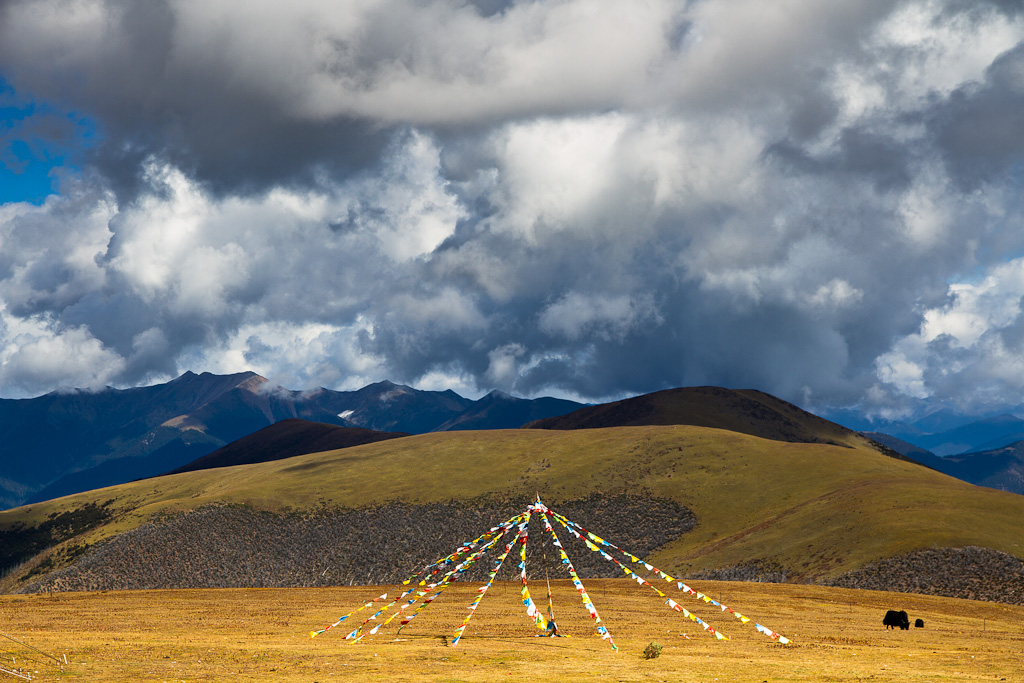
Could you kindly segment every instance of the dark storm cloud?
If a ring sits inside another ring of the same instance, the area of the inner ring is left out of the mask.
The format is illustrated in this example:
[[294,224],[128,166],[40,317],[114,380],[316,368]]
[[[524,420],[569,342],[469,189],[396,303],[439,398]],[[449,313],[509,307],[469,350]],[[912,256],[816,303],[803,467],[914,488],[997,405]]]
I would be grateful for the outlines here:
[[148,128],[137,130],[130,126],[106,131],[127,142],[127,147],[100,146],[87,158],[110,179],[119,196],[129,200],[139,192],[142,182],[139,171],[146,159],[156,156],[185,169],[219,195],[259,193],[278,185],[298,187],[314,186],[319,182],[339,180],[373,166],[387,140],[387,135],[363,122],[352,121],[304,123],[278,120],[264,110],[260,116],[262,103],[252,103],[235,112],[221,107],[200,118],[201,125],[178,120],[157,131]]
[[959,17],[977,15],[994,8],[1010,17],[1018,17],[1024,10],[1024,6],[1017,0],[953,0],[947,4],[944,12],[945,16]]
[[[80,4],[80,12],[91,7],[102,12],[102,21],[83,18],[84,29],[95,33],[78,44],[74,60],[69,57],[61,36],[49,36],[41,43],[27,44],[8,34],[6,41],[15,59],[31,57],[10,70],[19,88],[83,113],[99,123],[101,140],[85,158],[110,180],[119,197],[129,201],[140,188],[140,172],[146,159],[155,156],[186,170],[218,193],[260,192],[276,185],[311,185],[318,176],[344,177],[374,163],[388,137],[368,120],[345,117],[311,120],[288,110],[287,96],[255,74],[238,75],[233,69],[245,69],[245,64],[217,61],[217,36],[205,36],[205,41],[190,45],[191,34],[181,26],[180,3],[114,1]],[[0,7],[8,18],[30,14],[37,4],[27,0]],[[256,54],[262,49],[258,39],[245,45]],[[230,25],[220,28],[226,37],[235,31]],[[233,57],[244,61],[244,53]]]
[[859,129],[846,129],[841,131],[835,147],[819,159],[798,146],[785,142],[776,143],[766,150],[767,154],[803,173],[812,174],[847,174],[869,178],[873,181],[880,192],[905,190],[912,180],[909,167],[912,151],[900,142]]
[[1019,225],[1024,19],[1008,5],[904,1],[763,3],[757,0],[530,2],[377,0],[359,4],[84,0],[58,12],[48,3],[25,0],[0,6],[0,74],[18,90],[96,123],[96,142],[78,155],[82,166],[45,205],[0,204],[0,391],[27,394],[60,385],[152,382],[186,369],[228,372],[251,368],[293,386],[353,387],[383,378],[474,394],[492,389],[601,398],[688,384],[756,387],[811,406],[858,404],[879,412],[983,383],[990,395],[1010,396],[1021,321],[1015,257],[1024,247]]
[[1024,161],[1024,41],[998,57],[987,70],[983,82],[967,84],[957,89],[945,104],[930,112],[929,125],[934,131],[945,159],[954,177],[965,190],[975,189],[979,184],[998,177],[1008,169]]
[[507,10],[515,4],[515,0],[470,0],[470,2],[482,16],[489,17]]

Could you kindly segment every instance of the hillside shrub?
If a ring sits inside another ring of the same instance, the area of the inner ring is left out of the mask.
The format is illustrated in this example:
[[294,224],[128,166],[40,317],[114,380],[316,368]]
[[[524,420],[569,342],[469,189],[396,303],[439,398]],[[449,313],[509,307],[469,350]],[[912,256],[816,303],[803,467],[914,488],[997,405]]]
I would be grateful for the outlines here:
[[651,641],[642,652],[643,659],[653,659],[658,657],[662,652],[663,646],[653,641]]

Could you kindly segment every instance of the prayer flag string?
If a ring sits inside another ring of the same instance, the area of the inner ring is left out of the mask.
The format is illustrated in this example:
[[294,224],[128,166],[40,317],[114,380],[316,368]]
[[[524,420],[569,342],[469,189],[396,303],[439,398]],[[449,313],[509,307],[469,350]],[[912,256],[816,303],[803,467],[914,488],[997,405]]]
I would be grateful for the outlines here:
[[666,599],[665,604],[674,610],[678,611],[719,640],[729,640],[724,634],[712,627],[706,622],[673,601],[664,593],[652,584],[610,555],[602,550],[588,539],[584,537],[572,527],[567,524],[559,514],[551,513],[559,522],[577,538],[583,541],[590,550],[600,553],[606,559],[616,564],[629,577],[641,585],[650,587],[661,597]]
[[452,642],[452,647],[456,646],[463,635],[466,628],[477,607],[492,584],[495,577],[513,547],[526,531],[526,523],[521,521],[518,532],[509,543],[505,545],[502,553],[495,562],[495,568],[489,573],[487,583],[478,590],[478,594],[471,604],[468,609],[468,613],[454,635]]
[[[432,584],[426,584],[425,580],[421,581],[419,585],[427,585],[427,589],[421,592],[421,596],[427,594],[439,585],[445,585],[454,580],[476,562],[478,558],[487,552],[489,548],[499,541],[504,534],[494,536],[494,538],[449,571],[443,576],[440,582]],[[345,636],[345,640],[354,638],[357,643],[367,634],[359,634],[362,627],[371,620],[375,619],[394,605],[403,597],[415,589],[410,589],[401,596],[375,613],[349,634]],[[384,624],[380,624],[370,631],[375,634]],[[390,623],[390,618],[385,623]]]
[[603,624],[598,612],[576,571],[574,566],[566,553],[546,515],[542,509],[540,513],[546,529],[552,536],[553,544],[558,550],[561,562],[566,566],[574,586],[581,597],[583,605],[587,609],[595,623],[595,628],[602,639],[607,640],[613,649],[617,651],[618,649],[613,640],[611,635]]
[[[607,640],[614,650],[618,650],[549,520],[548,514],[590,549],[616,565],[632,580],[655,591],[670,609],[678,611],[720,640],[729,640],[723,634],[683,607],[634,570],[629,562],[621,561],[609,553],[606,548],[615,551],[686,593],[731,614],[745,624],[753,620],[693,589],[633,554],[607,541],[544,505],[539,498],[524,512],[492,528],[472,541],[460,545],[454,552],[420,570],[378,597],[367,602],[322,630],[310,632],[311,638],[330,630],[355,614],[389,598],[393,591],[401,592],[345,636],[345,640],[361,641],[366,635],[374,635],[417,602],[422,603],[401,621],[398,633],[465,572],[509,534],[513,534],[496,560],[485,584],[477,590],[477,595],[468,608],[468,612],[455,632],[452,647],[458,644],[478,606],[513,548],[518,545],[522,603],[534,624],[542,631],[549,631],[549,622],[534,601],[529,591],[526,562],[530,520],[538,514],[572,580],[602,639]],[[752,622],[757,631],[783,644],[790,643],[789,639],[761,624]],[[382,622],[364,633],[364,627],[403,601],[403,604]],[[551,605],[550,584],[548,585],[549,612]],[[406,588],[417,579],[418,585]]]
[[[662,578],[667,582],[676,584],[678,589],[709,604],[719,607],[722,612],[727,612],[745,624],[753,620],[743,615],[704,594],[697,591],[633,554],[628,552],[585,529],[580,525],[551,510],[551,514],[579,538],[586,542],[590,540],[615,550],[627,557],[634,563],[642,564],[647,570]],[[754,622],[755,629],[769,637],[783,644],[788,644],[790,640],[769,628]],[[606,553],[601,553],[608,559],[613,559]],[[697,622],[703,624],[698,617]],[[690,613],[680,608],[686,614]],[[580,530],[575,533],[574,528]]]
[[527,510],[525,516],[526,527],[522,533],[520,539],[520,561],[519,566],[522,585],[521,593],[523,605],[526,607],[526,613],[533,621],[537,628],[543,631],[547,630],[548,625],[547,621],[542,612],[535,604],[529,591],[526,568],[526,555],[528,539],[528,527],[534,507],[532,504]]
[[[473,564],[477,558],[489,549],[490,544],[484,548],[473,558],[468,559],[461,568],[454,570],[445,576],[442,583],[434,584],[422,591],[416,591],[415,595],[382,623],[369,631],[369,635],[374,635],[380,629],[385,627],[392,621],[403,614],[405,610],[413,604],[426,596],[422,605],[407,619],[402,620],[395,638],[416,614],[436,599],[459,574]],[[506,530],[500,536],[496,537],[495,541],[499,540],[505,536]],[[363,638],[366,634],[358,637],[356,643]],[[434,587],[440,586],[435,592]]]
[[444,592],[450,584],[485,552],[492,545],[502,538],[513,526],[521,523],[522,515],[505,522],[503,533],[494,539],[483,549],[463,565],[461,565],[444,576],[439,583],[428,586],[426,590],[417,594],[417,599],[426,596],[421,605],[415,609],[409,617],[402,620],[396,636],[417,616],[438,597]]
[[[485,540],[499,533],[503,535],[508,528],[523,516],[520,515],[492,528],[474,540],[463,544],[452,553],[438,561],[428,565],[418,572],[413,574],[383,594],[367,602],[355,610],[341,617],[337,621],[323,629],[310,632],[311,639],[337,626],[350,617],[380,601],[386,600],[392,591],[410,583],[432,569],[431,575],[439,573],[438,566],[450,564],[462,555],[466,554]],[[419,585],[424,585],[425,581],[421,581]],[[409,594],[407,590],[403,595]]]

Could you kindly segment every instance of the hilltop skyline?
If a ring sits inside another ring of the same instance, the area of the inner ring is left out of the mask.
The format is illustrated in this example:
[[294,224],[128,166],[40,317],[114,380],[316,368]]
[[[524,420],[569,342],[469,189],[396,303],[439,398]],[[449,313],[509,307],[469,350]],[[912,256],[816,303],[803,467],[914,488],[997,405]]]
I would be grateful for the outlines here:
[[817,412],[852,407],[868,416],[897,417],[928,404],[987,413],[1024,402],[1024,15],[1018,3],[945,1],[760,3],[747,0],[688,2],[379,0],[341,7],[334,3],[209,3],[82,0],[60,11],[40,0],[18,0],[0,5],[0,397],[28,397],[60,388],[153,385],[190,370],[224,374],[252,370],[285,387],[351,390],[382,379],[477,397],[496,389],[525,397],[548,395],[595,402],[680,386],[756,388]]

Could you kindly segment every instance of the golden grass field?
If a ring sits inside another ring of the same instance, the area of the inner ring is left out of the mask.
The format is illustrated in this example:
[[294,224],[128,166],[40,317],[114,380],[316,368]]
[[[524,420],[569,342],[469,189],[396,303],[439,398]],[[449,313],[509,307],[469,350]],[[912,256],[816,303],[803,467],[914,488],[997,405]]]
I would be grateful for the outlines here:
[[[880,681],[1024,681],[1024,607],[946,598],[786,584],[699,582],[694,587],[791,638],[793,644],[782,646],[710,605],[674,591],[674,598],[732,638],[719,642],[681,615],[668,609],[651,591],[623,578],[584,582],[620,650],[616,653],[594,633],[592,624],[568,581],[552,581],[556,618],[570,638],[538,638],[519,601],[519,583],[497,582],[486,595],[457,649],[444,646],[441,636],[452,637],[478,585],[454,586],[411,623],[395,643],[395,622],[357,645],[344,641],[341,626],[312,640],[308,631],[323,627],[385,589],[379,587],[144,591],[0,596],[0,631],[68,660],[66,668],[32,666],[37,681],[387,681],[671,681],[675,682]],[[887,631],[880,621],[888,608],[908,610],[911,620],[923,618],[925,629]],[[640,653],[651,640],[664,645],[661,657],[645,661]],[[535,599],[546,604],[544,581],[531,583]],[[0,652],[17,651],[20,646],[5,640]],[[0,681],[17,679],[0,673]]]

